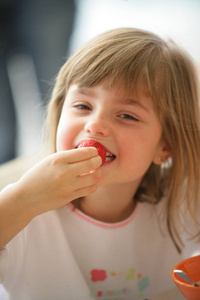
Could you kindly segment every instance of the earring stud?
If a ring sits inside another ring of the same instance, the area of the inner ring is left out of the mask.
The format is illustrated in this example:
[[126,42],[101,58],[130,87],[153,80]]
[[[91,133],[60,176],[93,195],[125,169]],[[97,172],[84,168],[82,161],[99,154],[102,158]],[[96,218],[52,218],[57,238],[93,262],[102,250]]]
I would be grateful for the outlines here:
[[162,163],[163,161],[162,160],[162,156],[159,156],[159,162]]

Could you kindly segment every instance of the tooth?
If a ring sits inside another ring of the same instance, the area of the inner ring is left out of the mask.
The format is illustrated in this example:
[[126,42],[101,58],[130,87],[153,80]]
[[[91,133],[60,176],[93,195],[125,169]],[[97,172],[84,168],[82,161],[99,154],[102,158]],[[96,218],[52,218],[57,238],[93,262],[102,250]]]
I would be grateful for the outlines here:
[[108,152],[106,152],[106,156],[112,156],[114,155]]
[[108,156],[106,158],[106,162],[113,160],[112,159],[112,157]]

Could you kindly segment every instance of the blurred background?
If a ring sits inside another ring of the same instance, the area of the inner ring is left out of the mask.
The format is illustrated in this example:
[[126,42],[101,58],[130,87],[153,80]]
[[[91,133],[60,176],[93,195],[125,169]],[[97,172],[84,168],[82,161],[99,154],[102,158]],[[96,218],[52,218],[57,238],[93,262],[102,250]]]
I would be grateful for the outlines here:
[[200,65],[200,0],[142,0],[138,1],[134,0],[0,0],[0,165],[16,157],[33,153],[39,150],[41,143],[41,132],[44,115],[44,108],[50,96],[53,80],[68,57],[81,45],[90,38],[101,32],[112,28],[130,26],[150,30],[165,38],[172,38],[189,52],[198,66]]

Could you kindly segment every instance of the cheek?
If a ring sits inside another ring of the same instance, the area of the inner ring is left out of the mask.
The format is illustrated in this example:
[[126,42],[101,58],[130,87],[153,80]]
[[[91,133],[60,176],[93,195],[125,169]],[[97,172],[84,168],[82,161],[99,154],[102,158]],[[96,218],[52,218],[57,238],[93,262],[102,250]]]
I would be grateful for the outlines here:
[[137,134],[135,133],[134,135],[130,135],[129,138],[124,138],[122,139],[123,143],[120,144],[120,147],[119,152],[121,156],[123,164],[130,167],[130,166],[134,166],[134,169],[142,170],[146,170],[152,162],[154,158],[157,141],[148,134]]
[[74,133],[72,122],[68,122],[64,121],[61,119],[58,126],[57,130],[56,139],[56,149],[58,152],[61,151],[68,150],[72,148],[73,138],[74,140],[73,131]]

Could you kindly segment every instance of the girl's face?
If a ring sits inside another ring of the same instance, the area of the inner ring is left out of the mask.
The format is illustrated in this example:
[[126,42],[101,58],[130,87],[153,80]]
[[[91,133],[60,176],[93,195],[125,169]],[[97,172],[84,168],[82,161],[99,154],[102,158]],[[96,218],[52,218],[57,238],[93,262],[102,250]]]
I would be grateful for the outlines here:
[[131,94],[122,89],[115,87],[106,90],[103,85],[100,84],[93,87],[87,88],[80,88],[76,85],[72,85],[69,89],[62,110],[57,131],[57,139],[56,143],[57,151],[69,150],[77,147],[82,142],[89,139],[97,141],[105,147],[108,155],[107,162],[101,167],[102,173],[101,185],[127,183],[131,182],[139,183],[152,162],[159,164],[159,157],[165,158],[169,153],[165,142],[162,136],[162,129],[152,101],[151,97],[141,92]]

